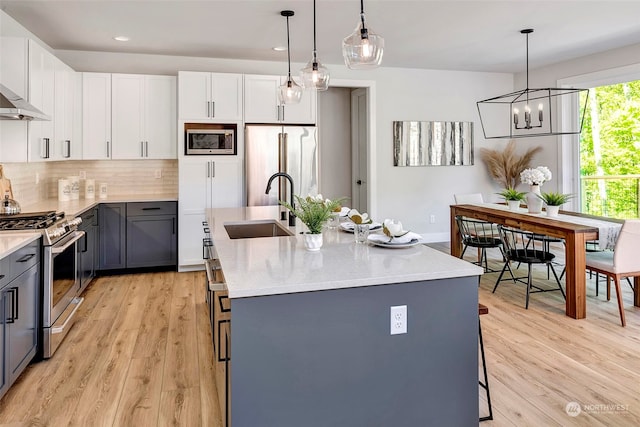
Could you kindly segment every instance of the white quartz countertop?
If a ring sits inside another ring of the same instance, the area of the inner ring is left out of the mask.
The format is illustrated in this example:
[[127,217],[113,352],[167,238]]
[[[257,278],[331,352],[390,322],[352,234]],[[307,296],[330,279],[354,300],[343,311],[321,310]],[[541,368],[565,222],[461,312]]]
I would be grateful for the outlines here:
[[66,217],[74,217],[101,203],[145,202],[158,201],[177,201],[178,197],[176,193],[151,194],[120,196],[111,196],[107,198],[84,199],[62,202],[54,198],[44,200],[39,202],[21,206],[22,213],[35,212],[53,211],[60,212],[65,212]]
[[0,260],[8,256],[15,251],[40,238],[42,233],[32,232],[2,232],[0,235]]
[[269,220],[278,219],[281,208],[276,206],[262,207],[208,209],[207,218],[216,252],[221,264],[230,298],[238,298],[378,285],[459,277],[478,276],[484,272],[482,268],[423,245],[392,249],[355,243],[353,234],[338,230],[325,230],[323,234],[324,243],[320,251],[312,252],[306,250],[300,233],[305,230],[298,219],[296,228],[287,227],[288,221],[278,222],[294,232],[294,236],[239,239],[230,239],[224,227],[224,223],[235,223],[254,220]]

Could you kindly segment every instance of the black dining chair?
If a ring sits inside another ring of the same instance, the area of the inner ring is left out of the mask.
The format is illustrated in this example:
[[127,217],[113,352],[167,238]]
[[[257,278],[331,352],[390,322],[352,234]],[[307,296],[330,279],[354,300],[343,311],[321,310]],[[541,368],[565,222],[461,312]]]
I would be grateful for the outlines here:
[[474,264],[484,267],[485,272],[498,272],[499,270],[488,269],[487,249],[492,248],[499,248],[504,261],[504,255],[501,240],[498,233],[496,235],[496,225],[488,222],[467,218],[460,216],[456,216],[456,221],[463,245],[463,249],[460,258],[464,257],[465,252],[468,247],[478,248],[480,252],[478,261]]
[[[495,292],[502,279],[505,272],[508,269],[512,275],[512,281],[517,282],[525,283],[527,287],[525,308],[528,308],[531,293],[555,291],[559,290],[564,298],[566,298],[557,274],[553,266],[553,262],[555,255],[548,251],[548,243],[545,241],[544,236],[530,232],[498,225],[498,228],[506,259],[505,263],[492,292]],[[557,288],[542,288],[533,284],[532,271],[533,264],[544,264],[551,270],[557,284]],[[523,277],[514,277],[510,267],[510,262],[523,263],[527,264],[527,276]]]

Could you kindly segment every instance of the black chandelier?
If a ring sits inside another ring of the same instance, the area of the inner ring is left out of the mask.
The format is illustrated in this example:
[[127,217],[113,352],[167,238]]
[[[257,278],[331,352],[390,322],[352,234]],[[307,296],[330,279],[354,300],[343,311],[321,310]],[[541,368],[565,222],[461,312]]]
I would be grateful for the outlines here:
[[[589,89],[568,88],[529,88],[529,35],[535,30],[531,29],[524,29],[519,32],[526,35],[526,89],[476,102],[485,139],[535,137],[546,136],[579,134],[582,130]],[[558,123],[558,116],[556,112],[564,102],[570,103],[578,107],[577,116]]]

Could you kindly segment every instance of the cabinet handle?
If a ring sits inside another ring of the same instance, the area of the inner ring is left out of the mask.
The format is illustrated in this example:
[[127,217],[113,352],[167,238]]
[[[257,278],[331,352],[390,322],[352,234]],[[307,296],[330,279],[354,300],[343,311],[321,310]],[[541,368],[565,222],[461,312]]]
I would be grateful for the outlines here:
[[109,158],[110,156],[110,142],[108,141],[106,141],[106,157]]
[[82,251],[80,252],[85,253],[88,251],[88,236],[85,232],[84,239],[84,247]]
[[6,291],[12,295],[10,295],[11,301],[11,312],[10,316],[6,319],[6,323],[14,323],[19,318],[18,313],[18,287],[13,287]]
[[214,178],[215,178],[215,161],[211,161],[212,167],[212,172],[211,177]]
[[173,217],[172,220],[172,234],[175,235],[176,233],[175,221],[176,221],[175,217]]
[[70,158],[71,156],[71,141],[69,140],[65,140],[66,146],[66,155],[63,157],[67,158]]
[[41,152],[40,154],[42,159],[48,159],[49,157],[49,138],[42,138],[41,147]]
[[211,176],[210,170],[211,168],[211,162],[208,161],[207,164],[207,178],[210,178]]
[[20,258],[21,259],[16,260],[16,262],[22,263],[26,262],[31,259],[36,255],[34,254],[27,254]]
[[230,323],[230,320],[227,319],[218,321],[218,361],[220,362],[224,362],[229,361],[228,349],[225,349],[225,353],[224,357],[221,358],[221,351],[220,353],[221,345],[221,328],[223,323]]
[[211,117],[211,106],[209,101],[207,101],[207,117]]
[[145,141],[145,157],[148,157],[148,141]]
[[140,141],[141,153],[140,157],[144,157],[144,141]]
[[215,116],[215,101],[213,101],[211,102],[212,106],[212,112],[211,117],[214,118]]
[[147,208],[142,208],[143,211],[160,210],[162,208],[160,207],[145,207]]
[[3,274],[1,275],[0,276],[0,280],[4,278],[6,276]]
[[277,121],[280,121],[280,107],[281,106],[277,105]]
[[282,110],[282,121],[285,121],[285,106],[283,105],[281,106]]

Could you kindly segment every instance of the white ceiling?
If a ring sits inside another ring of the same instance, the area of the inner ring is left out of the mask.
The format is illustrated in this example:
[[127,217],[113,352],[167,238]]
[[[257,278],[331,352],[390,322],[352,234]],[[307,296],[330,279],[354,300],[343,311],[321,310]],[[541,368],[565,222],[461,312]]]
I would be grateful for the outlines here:
[[[491,1],[365,0],[365,11],[370,28],[385,38],[384,66],[434,69],[507,72],[519,72],[525,70],[525,37],[518,32],[524,28],[535,28],[530,38],[530,69],[640,42],[640,1],[519,0]],[[0,6],[4,11],[54,49],[143,53],[202,57],[286,61],[286,52],[271,51],[272,46],[286,45],[286,23],[279,11],[286,9],[295,10],[295,16],[290,18],[292,62],[307,62],[311,57],[313,0],[132,0],[128,1],[110,0],[0,0]],[[319,60],[327,64],[342,64],[341,40],[355,29],[359,15],[359,2],[355,0],[317,0],[317,40]],[[115,35],[128,35],[132,40],[124,43],[112,40]]]

